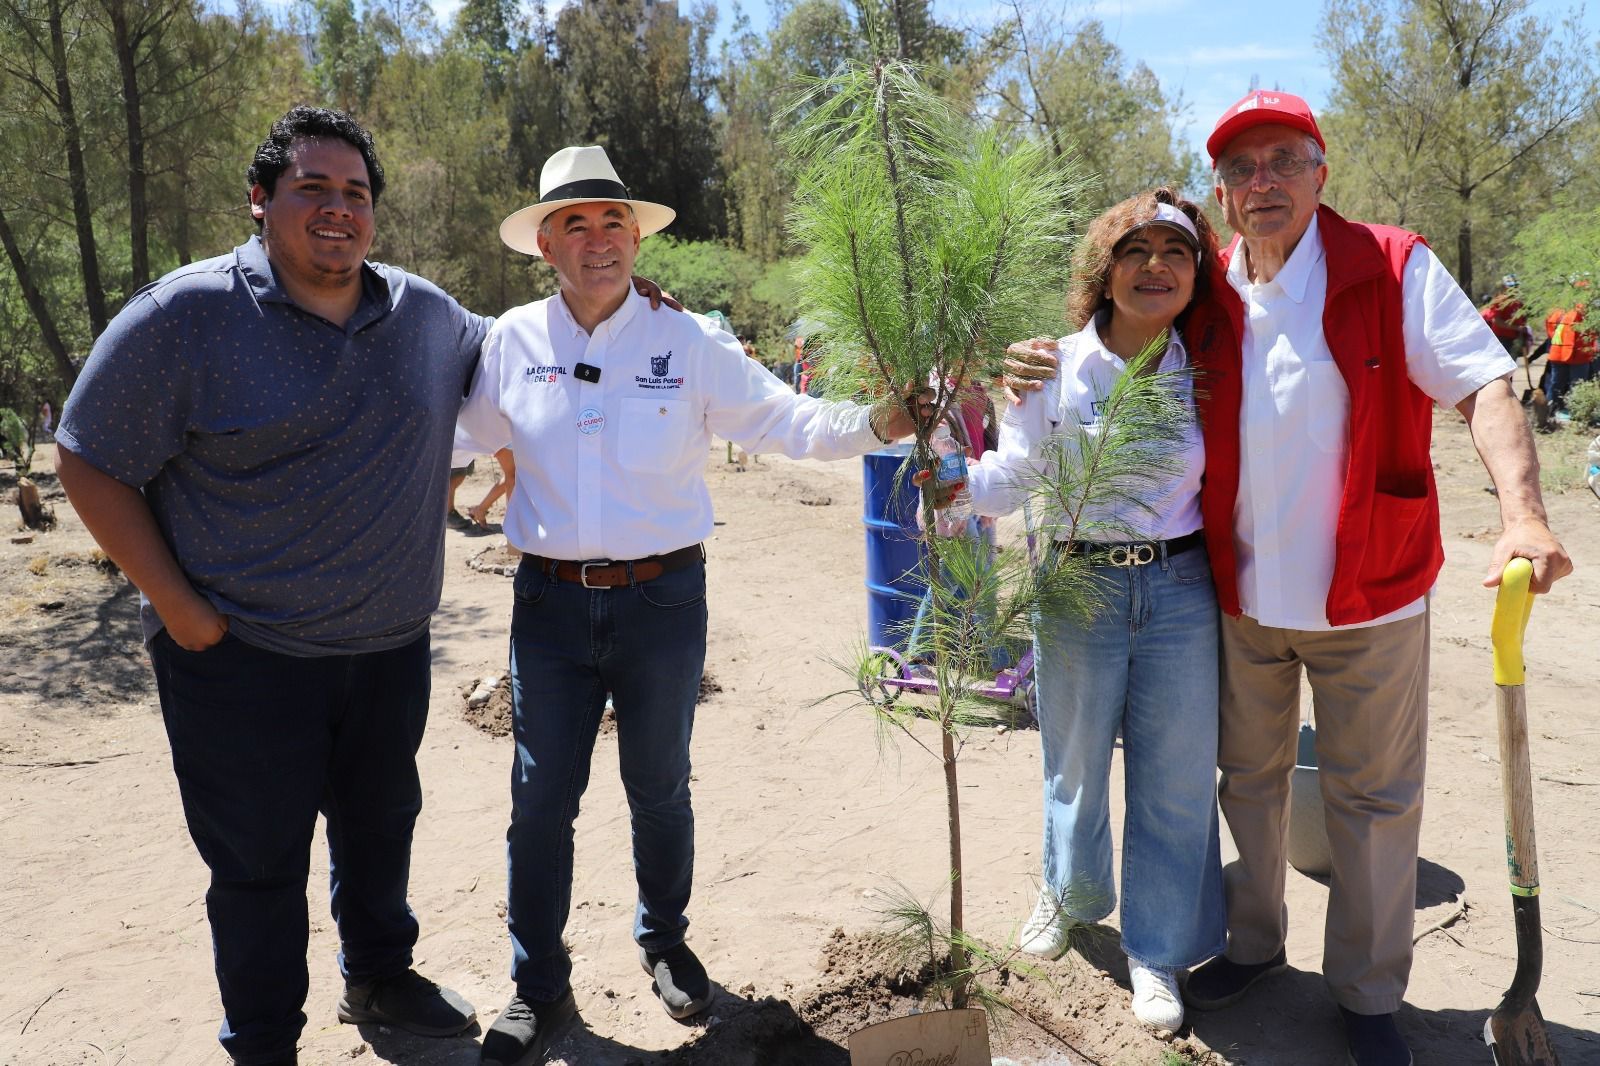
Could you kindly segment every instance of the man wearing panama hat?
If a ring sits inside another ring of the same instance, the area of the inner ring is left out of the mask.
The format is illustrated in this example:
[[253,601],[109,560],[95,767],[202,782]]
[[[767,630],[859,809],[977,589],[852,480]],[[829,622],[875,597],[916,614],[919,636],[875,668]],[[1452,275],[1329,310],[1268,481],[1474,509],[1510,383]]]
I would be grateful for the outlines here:
[[632,844],[638,891],[633,934],[664,1008],[676,1019],[695,1015],[710,1003],[713,986],[685,938],[693,859],[689,743],[706,645],[705,540],[714,525],[702,469],[713,432],[747,449],[821,458],[855,457],[913,428],[902,404],[868,407],[798,396],[743,352],[735,338],[704,317],[651,308],[628,284],[640,241],[672,222],[674,209],[630,196],[601,147],[562,148],[543,167],[539,201],[508,216],[499,230],[506,245],[548,261],[559,277],[559,294],[506,312],[490,329],[460,424],[485,452],[512,447],[518,473],[503,529],[524,555],[514,582],[511,658],[515,754],[508,850],[508,919],[516,994],[483,1039],[482,1062],[501,1066],[537,1061],[576,1012],[562,933],[568,916],[573,870],[573,829],[606,696],[614,700],[621,774],[632,814]]

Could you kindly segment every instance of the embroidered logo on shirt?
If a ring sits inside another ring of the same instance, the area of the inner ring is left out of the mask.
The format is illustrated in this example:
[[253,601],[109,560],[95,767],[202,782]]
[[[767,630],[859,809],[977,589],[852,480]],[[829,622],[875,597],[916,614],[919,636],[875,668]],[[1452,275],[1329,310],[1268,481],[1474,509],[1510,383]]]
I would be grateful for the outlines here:
[[546,365],[544,366],[530,366],[525,368],[525,379],[533,381],[555,382],[559,376],[564,376],[568,374],[568,367],[557,365]]
[[678,389],[682,387],[685,379],[681,376],[669,378],[669,363],[674,353],[670,350],[664,354],[649,356],[651,376],[635,375],[634,379],[637,386],[646,389]]

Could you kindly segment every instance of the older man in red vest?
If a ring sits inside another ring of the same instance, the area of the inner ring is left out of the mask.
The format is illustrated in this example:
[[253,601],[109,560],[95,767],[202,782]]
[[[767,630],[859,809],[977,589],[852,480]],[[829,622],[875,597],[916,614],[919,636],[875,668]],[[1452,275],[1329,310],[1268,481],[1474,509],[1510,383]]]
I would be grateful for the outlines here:
[[1429,454],[1433,405],[1459,409],[1498,492],[1503,526],[1484,583],[1490,586],[1513,555],[1532,559],[1536,592],[1570,571],[1570,561],[1546,523],[1532,438],[1508,380],[1513,364],[1466,296],[1419,235],[1391,227],[1348,222],[1319,201],[1328,175],[1323,137],[1306,102],[1284,92],[1253,92],[1223,113],[1208,141],[1218,202],[1238,236],[1217,265],[1213,301],[1197,309],[1184,332],[1206,386],[1202,415],[1208,464],[1201,508],[1224,621],[1219,798],[1240,855],[1228,870],[1228,950],[1192,973],[1185,996],[1198,1009],[1222,1008],[1286,962],[1285,833],[1302,669],[1311,683],[1332,864],[1322,972],[1342,1013],[1354,1066],[1405,1066],[1412,1057],[1394,1022],[1409,976],[1427,725],[1429,594],[1442,563],[1438,501]]

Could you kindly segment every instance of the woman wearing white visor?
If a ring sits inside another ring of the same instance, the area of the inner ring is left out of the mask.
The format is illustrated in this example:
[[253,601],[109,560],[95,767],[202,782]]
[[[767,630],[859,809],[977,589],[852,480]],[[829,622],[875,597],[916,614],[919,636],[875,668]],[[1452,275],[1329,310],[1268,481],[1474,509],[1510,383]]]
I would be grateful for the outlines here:
[[[1184,1020],[1176,973],[1223,950],[1226,932],[1214,793],[1217,734],[1217,606],[1201,529],[1199,494],[1204,455],[1187,375],[1172,376],[1188,415],[1169,467],[1142,480],[1138,501],[1091,507],[1071,526],[1063,513],[1035,515],[1041,528],[1060,539],[1052,550],[1082,554],[1093,568],[1102,607],[1088,624],[1046,610],[1034,622],[1044,778],[1044,836],[1040,901],[1020,933],[1024,951],[1055,958],[1067,949],[1073,923],[1104,919],[1116,905],[1109,800],[1113,747],[1121,734],[1126,787],[1121,880],[1121,941],[1129,960],[1134,1014],[1151,1029],[1176,1030]],[[1205,268],[1216,265],[1217,239],[1198,207],[1166,187],[1119,202],[1091,224],[1079,252],[1079,269],[1069,301],[1069,318],[1080,331],[1056,342],[1059,376],[1003,413],[998,449],[970,468],[969,487],[976,513],[999,516],[1016,509],[1061,449],[1075,449],[1098,432],[1102,403],[1131,364],[1143,372],[1184,371],[1189,361],[1179,331],[1190,307],[1209,292]],[[1158,358],[1134,364],[1141,352],[1165,349]]]

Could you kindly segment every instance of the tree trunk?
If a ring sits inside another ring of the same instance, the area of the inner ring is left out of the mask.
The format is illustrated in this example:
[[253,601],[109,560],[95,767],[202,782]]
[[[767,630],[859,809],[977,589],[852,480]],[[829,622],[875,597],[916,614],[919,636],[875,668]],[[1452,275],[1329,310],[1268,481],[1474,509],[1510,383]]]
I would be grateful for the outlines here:
[[48,21],[51,43],[51,63],[56,85],[55,104],[66,147],[71,195],[78,245],[80,265],[92,336],[97,337],[103,332],[108,320],[105,297],[99,270],[81,131],[73,101],[68,69],[61,0],[50,0]]
[[31,272],[2,208],[0,208],[0,242],[4,247],[25,301],[36,322],[42,338],[54,361],[63,383],[70,389],[77,377],[77,372],[53,320],[49,305],[33,280]]
[[18,483],[18,505],[23,523],[27,528],[41,531],[52,528],[55,524],[54,511],[43,504],[36,485],[28,477],[20,477]]
[[131,261],[130,289],[137,290],[149,281],[147,173],[142,115],[142,98],[138,82],[136,58],[137,44],[130,32],[126,0],[109,0],[107,7],[121,79],[127,142],[127,168]]
[[1463,213],[1458,230],[1458,283],[1470,299],[1476,300],[1473,287],[1472,243],[1472,225],[1470,215],[1470,190],[1463,193],[1461,200]]
[[[950,722],[942,722],[942,751],[947,800],[947,812],[949,835],[949,857],[951,873],[949,930],[952,938],[950,964],[953,973],[967,969],[968,959],[960,938],[964,925],[963,865],[957,768],[957,756]],[[968,982],[964,976],[952,987],[952,1006],[958,1010],[967,1006]]]

